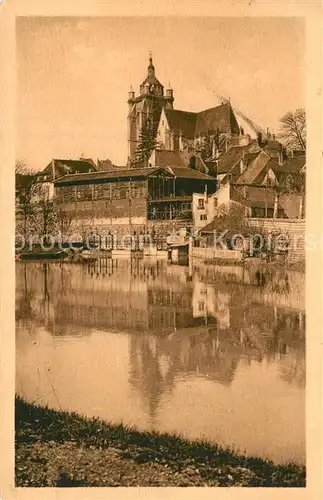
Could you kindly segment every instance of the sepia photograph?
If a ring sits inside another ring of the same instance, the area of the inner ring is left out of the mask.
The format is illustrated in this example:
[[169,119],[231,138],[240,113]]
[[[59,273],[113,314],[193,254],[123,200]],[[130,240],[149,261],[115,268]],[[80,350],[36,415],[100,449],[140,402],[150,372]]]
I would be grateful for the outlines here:
[[306,183],[309,166],[307,159],[306,65],[306,25],[303,17],[287,17],[17,16],[15,21],[16,57],[15,166],[15,486],[19,488],[114,487],[226,487],[304,488],[306,484],[306,350],[307,328],[305,295],[306,215]]

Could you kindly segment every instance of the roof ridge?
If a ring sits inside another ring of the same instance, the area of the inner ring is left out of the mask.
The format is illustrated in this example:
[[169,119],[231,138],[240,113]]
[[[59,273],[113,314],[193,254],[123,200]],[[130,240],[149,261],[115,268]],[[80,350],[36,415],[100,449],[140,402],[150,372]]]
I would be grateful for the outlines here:
[[79,162],[85,162],[87,163],[91,161],[95,161],[91,158],[85,158],[75,159],[59,158],[53,158],[54,161],[58,161]]
[[150,170],[150,171],[163,169],[166,167],[154,166],[149,166],[151,167],[147,167],[131,168],[131,167],[124,169],[118,169],[100,170],[88,172],[81,172],[65,174],[64,177],[71,177],[75,178],[77,176],[97,175],[110,174],[124,174],[125,172],[129,172],[133,171],[135,173],[139,171],[146,170],[144,171]]
[[182,110],[178,109],[165,109],[166,114],[167,113],[172,112],[178,112],[182,113],[198,115],[199,112],[191,111]]
[[201,111],[197,112],[197,114],[201,114],[205,112],[210,111],[214,109],[228,106],[232,109],[232,108],[229,102],[225,103],[222,103],[215,106],[213,106],[209,108],[205,109]]

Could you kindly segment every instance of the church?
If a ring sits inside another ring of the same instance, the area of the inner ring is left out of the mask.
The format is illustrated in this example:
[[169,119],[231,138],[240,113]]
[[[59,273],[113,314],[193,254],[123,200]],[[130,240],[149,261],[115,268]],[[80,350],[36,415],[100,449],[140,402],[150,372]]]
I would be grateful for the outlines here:
[[218,106],[197,112],[192,112],[174,109],[174,95],[172,87],[165,89],[156,76],[152,58],[150,55],[147,75],[140,87],[139,93],[137,97],[134,91],[130,90],[128,97],[128,164],[133,164],[136,159],[136,150],[140,140],[140,130],[149,122],[153,135],[158,145],[157,150],[168,152],[182,152],[181,157],[197,151],[201,148],[206,137],[212,142],[210,154],[214,155],[216,150],[220,151],[228,148],[234,138],[237,138],[243,134],[231,105],[228,101],[222,103]]

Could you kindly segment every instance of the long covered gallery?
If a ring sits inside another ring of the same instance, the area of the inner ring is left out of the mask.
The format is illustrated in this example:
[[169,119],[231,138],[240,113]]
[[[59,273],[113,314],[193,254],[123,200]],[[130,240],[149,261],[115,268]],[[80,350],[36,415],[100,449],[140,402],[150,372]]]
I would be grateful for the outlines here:
[[55,195],[57,200],[67,212],[73,212],[76,219],[88,218],[92,220],[94,224],[104,221],[108,224],[144,224],[148,221],[169,220],[192,220],[192,193],[214,193],[216,189],[216,179],[198,171],[184,167],[162,168],[149,167],[144,168],[106,171],[67,175],[55,180]]

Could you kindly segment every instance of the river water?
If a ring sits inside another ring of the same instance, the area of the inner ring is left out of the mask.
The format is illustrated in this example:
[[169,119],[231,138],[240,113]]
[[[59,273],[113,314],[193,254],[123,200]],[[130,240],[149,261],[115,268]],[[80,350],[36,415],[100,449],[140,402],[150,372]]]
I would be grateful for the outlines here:
[[130,425],[143,429],[173,432],[189,438],[201,438],[282,463],[292,461],[305,464],[305,274],[280,269],[259,286],[252,273],[240,267],[206,266],[202,264],[171,265],[164,261],[132,259],[103,259],[95,264],[59,262],[16,262],[16,392],[30,401]]

